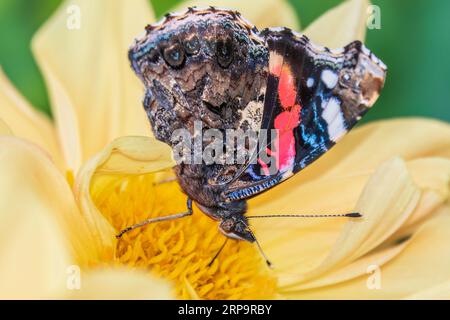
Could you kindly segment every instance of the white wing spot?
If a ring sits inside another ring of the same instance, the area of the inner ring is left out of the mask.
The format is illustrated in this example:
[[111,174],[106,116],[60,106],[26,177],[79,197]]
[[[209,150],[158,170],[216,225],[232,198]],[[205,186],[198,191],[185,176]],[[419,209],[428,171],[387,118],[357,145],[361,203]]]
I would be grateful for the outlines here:
[[337,98],[333,97],[327,102],[322,103],[323,111],[322,115],[323,119],[327,122],[328,126],[328,132],[330,139],[336,142],[347,132],[346,127],[345,120],[342,113],[340,106],[340,102]]
[[327,87],[327,88],[331,89],[335,87],[338,81],[338,77],[337,74],[332,71],[327,69],[327,70],[322,71],[321,75],[321,79],[323,82]]
[[315,82],[313,78],[311,78],[311,77],[307,79],[307,83],[306,84],[308,88],[309,88],[313,87],[314,83]]

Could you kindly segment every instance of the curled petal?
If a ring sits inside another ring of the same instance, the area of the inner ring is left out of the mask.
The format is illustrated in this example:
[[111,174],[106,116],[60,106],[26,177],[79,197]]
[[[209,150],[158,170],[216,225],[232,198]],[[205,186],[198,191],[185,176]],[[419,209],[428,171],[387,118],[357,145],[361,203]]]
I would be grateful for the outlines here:
[[[264,219],[249,219],[262,246],[273,263],[276,271],[283,274],[293,274],[297,277],[310,271],[318,266],[323,260],[334,244],[341,230],[348,220],[344,218],[268,218]],[[331,214],[352,212],[360,194],[371,174],[340,178],[332,178],[326,181],[320,180],[315,180],[305,184],[297,184],[292,180],[288,180],[281,185],[249,201],[249,207],[248,216],[271,214],[275,215],[282,214]]]
[[144,135],[150,134],[146,116],[141,105],[143,89],[129,66],[127,51],[134,38],[143,31],[146,24],[153,22],[153,14],[146,0],[119,0],[115,1],[103,0],[96,1],[82,0],[64,1],[51,19],[38,31],[33,40],[33,50],[48,85],[52,108],[62,143],[65,147],[64,154],[72,169],[76,170],[81,163],[101,150],[115,138],[123,135],[134,134]]
[[137,137],[122,137],[117,139],[106,148],[102,153],[103,156],[108,155],[104,162],[99,162],[96,171],[97,174],[143,174],[161,171],[173,167],[175,163],[172,158],[172,153],[169,146],[156,140],[157,139],[135,136]]
[[[412,227],[416,226],[423,221],[440,206],[444,204],[449,199],[450,183],[450,159],[440,158],[424,158],[407,162],[408,171],[410,172],[415,183],[423,190],[421,200],[418,206],[399,231],[404,233],[407,229],[410,233]],[[397,237],[401,237],[399,234]]]
[[450,179],[450,160],[443,158],[423,158],[410,161],[406,164],[415,184],[423,191],[421,197],[414,211],[403,224],[386,242],[389,243],[398,239],[404,239],[414,233],[421,224],[433,214],[449,199]]
[[365,187],[356,205],[355,211],[362,214],[364,218],[351,220],[347,223],[329,256],[317,271],[328,269],[332,266],[341,265],[354,260],[358,257],[363,255],[373,249],[385,240],[402,225],[412,212],[419,200],[420,194],[420,190],[413,182],[408,172],[404,162],[398,157],[381,165],[373,175]]
[[87,162],[81,169],[78,175],[74,188],[75,195],[83,214],[86,218],[90,226],[101,241],[104,247],[112,250],[115,245],[115,236],[116,232],[107,220],[99,211],[95,205],[91,197],[91,192],[103,189],[95,183],[108,183],[108,176],[123,176],[149,173],[161,171],[165,169],[171,168],[174,164],[170,147],[152,138],[140,137],[122,137],[115,140],[102,151]]
[[214,6],[226,8],[235,9],[243,15],[248,20],[259,28],[283,26],[288,27],[294,30],[299,30],[299,25],[298,18],[287,0],[268,0],[259,2],[256,6],[253,1],[225,0],[192,0],[190,1],[185,1],[174,9],[175,12],[182,11],[188,7],[196,6],[201,7],[205,7]]
[[121,269],[100,269],[81,274],[80,285],[78,290],[66,290],[66,298],[73,299],[106,299],[111,300],[134,299],[132,300],[149,299],[168,300],[174,298],[172,286],[161,279],[157,279],[146,273]]
[[412,212],[418,202],[420,195],[419,189],[414,185],[402,160],[396,158],[381,165],[373,175],[367,184],[357,203],[355,211],[360,212],[364,217],[360,219],[350,220],[343,229],[340,236],[329,255],[325,260],[320,267],[313,271],[309,276],[310,277],[352,261],[373,249],[399,228]]
[[325,13],[305,29],[304,33],[313,41],[318,44],[333,48],[340,48],[355,40],[364,41],[366,31],[367,9],[371,3],[367,0],[348,0]]

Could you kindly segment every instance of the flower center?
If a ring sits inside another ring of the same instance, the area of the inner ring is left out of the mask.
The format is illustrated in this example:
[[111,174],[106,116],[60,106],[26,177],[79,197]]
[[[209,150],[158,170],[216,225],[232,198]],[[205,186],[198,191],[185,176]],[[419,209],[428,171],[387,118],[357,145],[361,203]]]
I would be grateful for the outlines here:
[[[243,241],[229,240],[220,254],[209,267],[208,266],[214,256],[222,245],[225,239],[218,231],[217,222],[212,220],[194,207],[194,215],[174,220],[154,223],[127,233],[117,242],[116,258],[119,263],[134,267],[146,268],[175,283],[176,293],[179,298],[224,299],[259,299],[275,297],[276,281],[271,271],[266,265],[254,245]],[[120,177],[95,177],[91,190],[92,198],[99,209],[115,228],[119,230],[152,217],[165,216],[186,211],[186,198],[180,190],[176,182],[155,183],[155,174]]]

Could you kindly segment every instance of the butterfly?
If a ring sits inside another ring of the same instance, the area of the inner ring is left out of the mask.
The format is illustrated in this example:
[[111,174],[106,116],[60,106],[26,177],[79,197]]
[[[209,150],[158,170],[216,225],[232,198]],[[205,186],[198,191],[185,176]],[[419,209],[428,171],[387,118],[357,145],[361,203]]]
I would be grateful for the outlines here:
[[[274,133],[271,137],[256,143],[259,147],[253,152],[246,143],[243,149],[232,149],[234,155],[246,151],[249,155],[243,163],[232,162],[208,163],[204,161],[181,161],[173,168],[182,190],[188,195],[188,208],[186,212],[156,219],[157,221],[182,217],[192,214],[192,201],[204,213],[219,222],[219,229],[226,237],[258,243],[248,224],[247,200],[283,182],[313,162],[335,145],[375,103],[385,82],[387,67],[359,41],[355,41],[342,48],[333,50],[313,44],[306,36],[285,28],[270,28],[260,31],[236,11],[211,7],[206,8],[188,8],[184,13],[168,14],[158,23],[147,26],[144,34],[135,40],[129,51],[131,66],[145,86],[144,107],[156,138],[177,150],[181,142],[173,137],[174,132],[184,130],[194,136],[212,130],[225,135],[231,130]],[[122,233],[156,220],[150,220],[123,230]],[[359,217],[358,212],[335,216]],[[225,142],[221,142],[218,149],[225,148]],[[195,133],[199,123],[201,130]]]

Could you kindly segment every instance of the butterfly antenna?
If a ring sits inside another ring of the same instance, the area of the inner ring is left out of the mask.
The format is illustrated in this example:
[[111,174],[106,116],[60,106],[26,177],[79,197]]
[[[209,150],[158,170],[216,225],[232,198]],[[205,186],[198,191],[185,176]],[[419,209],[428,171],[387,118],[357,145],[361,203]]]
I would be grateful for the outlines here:
[[[323,214],[319,215],[305,214],[293,214],[271,215],[248,216],[245,217],[248,218],[272,218],[276,217],[278,218],[282,217],[287,218],[291,217],[300,218],[310,218],[317,217],[321,218],[328,217],[361,217],[363,216],[359,213],[355,212],[354,213],[338,214]],[[261,254],[265,260],[268,267],[272,267],[272,264],[269,259],[268,259],[261,246],[255,235],[247,224],[245,223],[246,226],[248,231],[252,236]]]
[[228,240],[228,238],[226,238],[222,245],[214,256],[208,264],[207,266],[210,267],[219,255],[225,246]]
[[268,267],[272,267],[272,264],[269,259],[268,259],[261,246],[255,235],[250,228],[248,224],[244,222],[247,228],[247,230],[252,236],[261,254],[265,260],[266,263]]
[[261,215],[245,216],[248,218],[324,218],[343,217],[358,218],[363,216],[360,213],[356,212],[351,212],[353,213],[339,214],[291,214],[269,215]]

